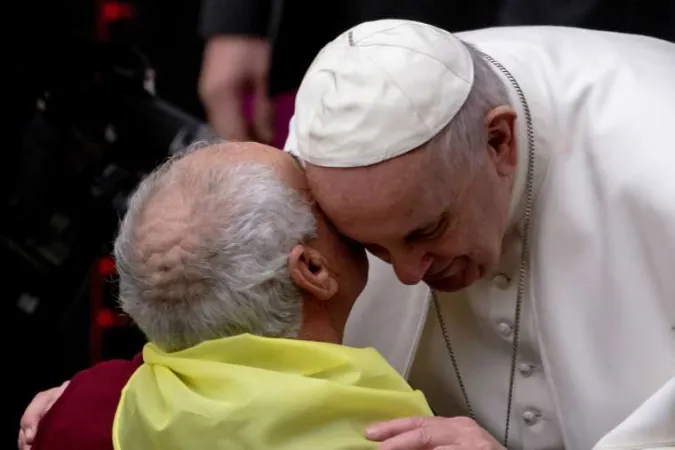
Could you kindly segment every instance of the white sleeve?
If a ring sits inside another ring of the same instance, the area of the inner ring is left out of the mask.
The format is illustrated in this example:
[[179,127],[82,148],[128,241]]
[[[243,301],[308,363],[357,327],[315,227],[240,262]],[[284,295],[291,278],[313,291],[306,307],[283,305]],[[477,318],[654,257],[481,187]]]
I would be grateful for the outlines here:
[[594,446],[593,450],[604,450],[615,449],[638,450],[642,449],[657,450],[675,449],[675,376],[662,387],[620,424],[606,435]]

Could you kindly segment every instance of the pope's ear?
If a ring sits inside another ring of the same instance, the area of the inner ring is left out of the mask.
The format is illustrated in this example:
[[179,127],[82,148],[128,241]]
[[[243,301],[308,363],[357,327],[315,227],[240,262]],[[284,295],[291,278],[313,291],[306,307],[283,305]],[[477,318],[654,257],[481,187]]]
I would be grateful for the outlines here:
[[515,172],[517,164],[517,150],[515,128],[516,113],[510,106],[502,105],[490,110],[486,116],[485,121],[486,131],[488,135],[488,144],[491,158],[495,164],[500,175],[510,175]]
[[333,297],[338,291],[338,285],[337,281],[329,271],[327,267],[325,258],[315,249],[303,244],[299,244],[294,247],[289,254],[288,262],[289,266],[289,272],[294,283],[302,290],[319,300],[327,300]]

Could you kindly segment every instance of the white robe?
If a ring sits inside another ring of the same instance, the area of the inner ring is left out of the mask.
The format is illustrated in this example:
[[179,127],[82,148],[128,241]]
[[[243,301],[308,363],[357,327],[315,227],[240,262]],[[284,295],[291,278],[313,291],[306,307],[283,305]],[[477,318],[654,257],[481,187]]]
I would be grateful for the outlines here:
[[[520,27],[463,32],[460,37],[496,59],[512,73],[524,92],[532,115],[536,145],[535,201],[530,238],[531,248],[510,441],[512,448],[586,450],[593,449],[675,449],[675,45],[651,38],[553,27]],[[504,429],[516,289],[522,238],[519,233],[522,215],[527,144],[523,111],[514,90],[513,99],[518,112],[520,161],[511,213],[514,228],[505,240],[502,260],[492,273],[465,291],[441,296],[442,307],[471,403],[479,421],[499,439]],[[397,281],[390,267],[372,258],[369,282],[349,319],[346,344],[375,347],[416,387],[423,390],[439,416],[466,413],[425,284],[405,286]],[[293,125],[286,149],[294,150]]]

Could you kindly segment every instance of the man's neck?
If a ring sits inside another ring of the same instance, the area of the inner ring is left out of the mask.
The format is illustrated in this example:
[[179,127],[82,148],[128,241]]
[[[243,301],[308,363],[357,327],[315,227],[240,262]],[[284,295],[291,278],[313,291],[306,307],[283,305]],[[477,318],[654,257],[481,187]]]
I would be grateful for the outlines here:
[[326,342],[340,344],[342,340],[343,329],[337,330],[331,320],[330,315],[326,309],[315,299],[308,300],[306,299],[303,306],[303,322],[298,337],[298,339],[322,342]]

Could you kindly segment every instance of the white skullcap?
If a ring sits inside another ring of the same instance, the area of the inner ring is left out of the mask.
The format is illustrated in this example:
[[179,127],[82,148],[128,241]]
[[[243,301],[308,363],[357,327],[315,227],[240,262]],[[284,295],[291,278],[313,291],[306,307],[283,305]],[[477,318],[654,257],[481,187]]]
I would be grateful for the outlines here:
[[471,56],[465,45],[451,33],[423,23],[401,20],[380,20],[361,24],[344,33],[321,50],[306,73],[296,97],[295,118],[296,144],[295,153],[306,162],[323,167],[360,167],[379,163],[413,150],[431,139],[457,114],[470,92],[473,80],[473,65]]

